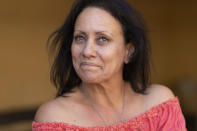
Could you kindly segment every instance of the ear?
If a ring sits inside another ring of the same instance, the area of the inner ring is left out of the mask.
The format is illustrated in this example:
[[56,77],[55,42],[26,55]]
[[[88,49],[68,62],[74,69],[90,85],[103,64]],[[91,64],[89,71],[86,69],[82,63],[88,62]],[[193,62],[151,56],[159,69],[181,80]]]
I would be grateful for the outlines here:
[[127,45],[126,43],[126,50],[125,54],[126,52],[125,57],[125,61],[124,59],[125,64],[128,64],[130,60],[130,57],[131,59],[133,52],[134,54],[135,49],[132,43],[128,43]]

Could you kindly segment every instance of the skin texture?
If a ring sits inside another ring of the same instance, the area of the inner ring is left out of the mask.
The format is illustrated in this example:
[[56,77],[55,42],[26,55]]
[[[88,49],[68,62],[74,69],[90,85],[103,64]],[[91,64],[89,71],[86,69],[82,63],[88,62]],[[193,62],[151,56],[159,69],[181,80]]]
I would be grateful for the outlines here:
[[123,30],[122,32],[121,24],[112,16],[105,10],[93,7],[88,7],[79,15],[77,19],[75,24],[74,35],[74,39],[72,45],[72,55],[73,65],[78,75],[82,81],[82,86],[87,94],[92,103],[96,103],[95,106],[97,109],[96,105],[100,105],[101,110],[105,107],[110,109],[111,107],[115,107],[114,114],[121,114],[123,94],[123,88],[125,88],[125,83],[122,78],[123,66],[124,62],[127,59],[129,52],[132,48],[132,44],[130,43],[126,44],[124,41]]
[[[42,122],[61,122],[73,124],[81,126],[103,126],[103,121],[99,118],[97,112],[89,105],[88,100],[89,100],[103,117],[108,124],[112,124],[119,120],[122,112],[123,92],[125,89],[125,101],[124,120],[130,119],[150,109],[150,108],[174,97],[173,93],[166,87],[158,84],[150,85],[146,92],[147,95],[138,94],[133,91],[130,84],[124,81],[122,77],[123,64],[127,62],[128,54],[130,54],[134,51],[132,43],[125,44],[124,41],[123,32],[120,23],[106,11],[102,9],[94,7],[88,7],[81,12],[76,21],[74,31],[74,37],[71,50],[72,54],[73,65],[78,75],[82,79],[82,84],[78,87],[76,87],[74,92],[66,95],[70,97],[63,97],[61,96],[45,103],[40,106],[35,116],[35,121]],[[85,90],[88,99],[84,95],[82,88]]]
[[122,29],[120,23],[107,12],[98,8],[89,7],[82,12],[77,19],[75,26],[74,33],[74,39],[72,45],[72,52],[73,64],[76,71],[79,76],[83,82],[88,83],[100,83],[113,80],[115,77],[122,78],[122,73],[123,65],[125,58],[128,54],[128,50],[125,45],[124,40]]

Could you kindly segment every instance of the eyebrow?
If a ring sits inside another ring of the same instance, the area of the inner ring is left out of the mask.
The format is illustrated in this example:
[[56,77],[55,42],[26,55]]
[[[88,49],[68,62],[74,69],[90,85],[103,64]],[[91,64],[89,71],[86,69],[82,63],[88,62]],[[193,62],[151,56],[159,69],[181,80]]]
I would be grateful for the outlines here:
[[112,36],[114,35],[109,32],[103,31],[99,31],[95,33],[98,34],[106,33]]
[[[106,33],[112,36],[113,36],[113,34],[106,31],[97,31],[96,34],[99,34]],[[83,31],[79,30],[73,30],[79,32],[85,35],[87,34]]]
[[85,35],[86,35],[86,33],[80,30],[74,30],[74,33],[76,31],[81,33]]

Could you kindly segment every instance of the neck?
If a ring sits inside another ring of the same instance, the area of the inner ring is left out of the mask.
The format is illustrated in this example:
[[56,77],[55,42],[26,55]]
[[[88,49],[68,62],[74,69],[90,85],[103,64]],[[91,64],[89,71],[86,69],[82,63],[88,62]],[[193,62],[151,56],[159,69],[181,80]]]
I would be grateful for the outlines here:
[[99,107],[106,108],[108,107],[113,108],[120,108],[121,104],[122,106],[123,97],[124,93],[123,92],[126,87],[125,81],[121,80],[119,81],[118,81],[110,83],[94,84],[83,83],[82,82],[81,87],[83,91],[91,102],[95,105]]
[[81,90],[84,96],[88,103],[97,114],[103,122],[106,126],[107,125],[110,123],[116,123],[124,120],[124,116],[125,100],[125,91],[126,85],[124,81],[118,83],[110,85],[110,84],[87,84],[83,83],[81,86]]

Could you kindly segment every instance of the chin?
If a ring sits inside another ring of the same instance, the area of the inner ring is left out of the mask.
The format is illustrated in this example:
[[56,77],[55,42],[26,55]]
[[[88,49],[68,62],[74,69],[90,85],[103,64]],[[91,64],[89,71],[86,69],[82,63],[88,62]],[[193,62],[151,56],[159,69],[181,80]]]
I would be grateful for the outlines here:
[[87,83],[93,84],[94,83],[100,83],[102,81],[100,80],[99,79],[94,77],[95,78],[89,77],[84,77],[86,78],[81,78],[82,82]]

